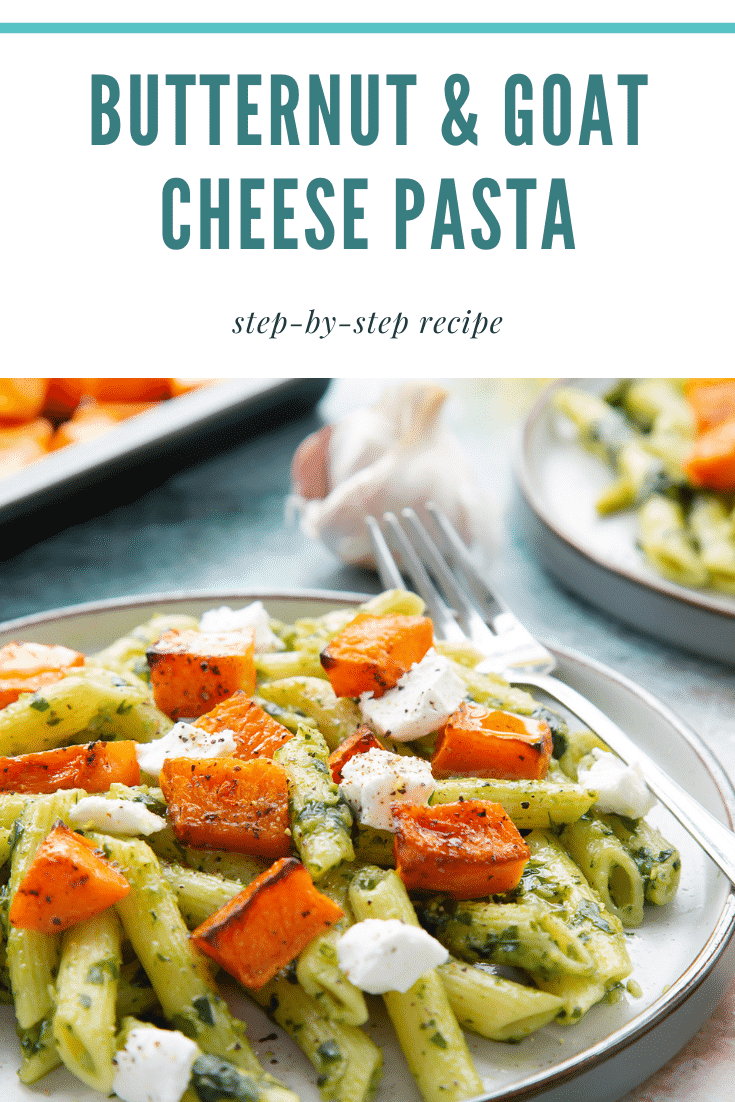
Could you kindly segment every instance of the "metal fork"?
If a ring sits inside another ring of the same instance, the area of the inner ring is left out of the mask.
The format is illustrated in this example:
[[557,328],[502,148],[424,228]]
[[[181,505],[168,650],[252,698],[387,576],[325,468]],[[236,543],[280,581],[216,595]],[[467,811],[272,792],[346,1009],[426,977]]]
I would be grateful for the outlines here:
[[[563,705],[593,731],[628,765],[639,762],[648,786],[735,886],[735,834],[721,823],[650,758],[608,716],[571,686],[551,675],[557,659],[518,621],[477,572],[467,549],[449,520],[433,502],[424,506],[434,520],[444,551],[440,551],[413,509],[402,509],[403,526],[394,513],[385,513],[383,519],[402,558],[404,570],[425,602],[439,638],[455,643],[471,642],[486,657],[475,669],[500,674],[513,685],[535,687]],[[381,581],[386,588],[407,588],[376,518],[366,517]],[[456,577],[459,572],[476,595],[477,607]]]

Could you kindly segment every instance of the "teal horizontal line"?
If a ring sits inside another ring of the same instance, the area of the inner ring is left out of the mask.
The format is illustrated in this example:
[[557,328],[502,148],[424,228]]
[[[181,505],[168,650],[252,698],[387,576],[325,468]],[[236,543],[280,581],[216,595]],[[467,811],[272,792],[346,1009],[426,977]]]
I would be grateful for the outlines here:
[[298,22],[276,23],[271,22],[175,23],[150,22],[124,23],[103,22],[57,23],[12,23],[0,23],[0,33],[9,34],[270,34],[730,34],[735,33],[735,23],[665,23],[637,22],[615,23],[576,22],[566,23],[488,23],[484,22],[416,23],[406,22],[386,23]]

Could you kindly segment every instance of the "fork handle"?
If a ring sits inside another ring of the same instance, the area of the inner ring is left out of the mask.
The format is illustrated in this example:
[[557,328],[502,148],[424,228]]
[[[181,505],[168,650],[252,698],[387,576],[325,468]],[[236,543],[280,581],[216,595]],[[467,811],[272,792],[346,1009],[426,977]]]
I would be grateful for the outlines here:
[[649,756],[642,752],[626,734],[595,705],[570,686],[553,677],[544,675],[525,675],[521,678],[514,679],[514,683],[533,686],[542,690],[558,700],[589,727],[617,754],[629,765],[637,761],[641,764],[647,785],[660,801],[707,853],[735,887],[735,834],[718,820],[655,763]]

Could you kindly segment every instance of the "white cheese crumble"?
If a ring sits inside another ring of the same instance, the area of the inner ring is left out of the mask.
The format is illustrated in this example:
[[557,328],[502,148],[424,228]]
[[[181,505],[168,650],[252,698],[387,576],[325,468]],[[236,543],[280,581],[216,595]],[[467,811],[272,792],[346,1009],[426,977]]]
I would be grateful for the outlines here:
[[201,618],[199,631],[218,632],[237,631],[245,628],[254,630],[256,654],[285,649],[285,645],[271,629],[269,616],[262,602],[257,600],[249,605],[237,610],[224,606],[206,611]]
[[399,755],[381,749],[373,748],[366,753],[356,754],[343,766],[340,787],[343,796],[357,814],[360,822],[378,829],[394,830],[391,803],[427,804],[436,786],[429,762],[417,757]]
[[165,736],[148,743],[136,744],[136,755],[141,771],[157,778],[162,770],[164,761],[169,758],[202,758],[231,756],[237,747],[234,733],[227,729],[215,733],[211,733],[193,724],[179,720]]
[[604,813],[613,813],[636,819],[643,817],[654,807],[657,801],[646,784],[639,763],[629,766],[613,753],[594,748],[591,753],[595,760],[589,767],[578,769],[578,783],[584,787],[598,792],[598,798],[593,807]]
[[398,920],[367,919],[351,926],[336,944],[339,967],[355,986],[371,994],[382,994],[388,991],[407,992],[422,975],[448,960],[450,954],[438,941],[421,928],[403,923]]
[[363,693],[360,698],[361,714],[383,735],[398,741],[411,741],[441,728],[466,697],[466,686],[454,671],[449,660],[431,648],[420,662],[414,664],[395,686],[378,699],[374,698],[372,692]]
[[131,1030],[124,1047],[117,1052],[114,1059],[115,1073],[112,1086],[115,1093],[122,1102],[179,1102],[189,1084],[193,1064],[201,1052],[196,1043],[179,1032],[150,1027],[139,1027]]
[[102,796],[88,796],[81,799],[69,812],[69,822],[84,829],[93,828],[124,835],[150,835],[166,827],[166,820],[148,810],[142,803],[130,800],[109,798]]

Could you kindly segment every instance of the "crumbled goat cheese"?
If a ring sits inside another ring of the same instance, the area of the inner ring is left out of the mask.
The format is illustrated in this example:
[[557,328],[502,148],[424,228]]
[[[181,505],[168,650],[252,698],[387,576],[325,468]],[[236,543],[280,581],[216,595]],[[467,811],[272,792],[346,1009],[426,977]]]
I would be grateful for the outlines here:
[[114,1059],[115,1073],[112,1086],[115,1093],[122,1102],[179,1102],[189,1084],[193,1063],[202,1054],[197,1044],[180,1032],[150,1027],[136,1027],[129,1032],[125,1046],[117,1052]]
[[592,754],[595,760],[590,767],[578,769],[578,783],[584,787],[598,792],[598,798],[594,806],[599,812],[614,813],[635,819],[645,816],[657,802],[655,798],[646,784],[639,763],[629,766],[613,753],[594,748]]
[[131,800],[107,798],[103,796],[88,796],[81,799],[69,812],[69,821],[73,826],[98,829],[116,834],[133,835],[150,835],[166,827],[165,819],[149,811],[142,803]]
[[381,749],[373,748],[366,753],[356,754],[343,766],[340,787],[343,796],[357,814],[360,822],[378,829],[394,830],[391,804],[403,802],[414,804],[426,804],[436,786],[429,762],[418,758],[399,755]]
[[362,715],[382,734],[398,741],[411,741],[441,728],[466,697],[466,686],[454,671],[449,660],[431,648],[419,663],[415,663],[396,685],[379,698],[374,698],[372,692],[361,694],[360,701]]
[[166,759],[183,757],[196,758],[231,756],[236,748],[236,740],[232,731],[227,729],[213,733],[208,732],[193,724],[179,720],[165,736],[148,743],[136,744],[136,754],[141,771],[152,776],[158,777]]
[[371,994],[381,994],[391,990],[406,993],[423,974],[448,960],[449,953],[438,941],[421,928],[396,920],[367,919],[351,926],[339,940],[336,945],[340,969],[355,986]]
[[201,618],[199,630],[209,632],[237,631],[246,628],[253,629],[255,636],[255,652],[260,653],[285,649],[285,645],[271,629],[268,613],[260,600],[237,610],[224,606],[206,611]]

